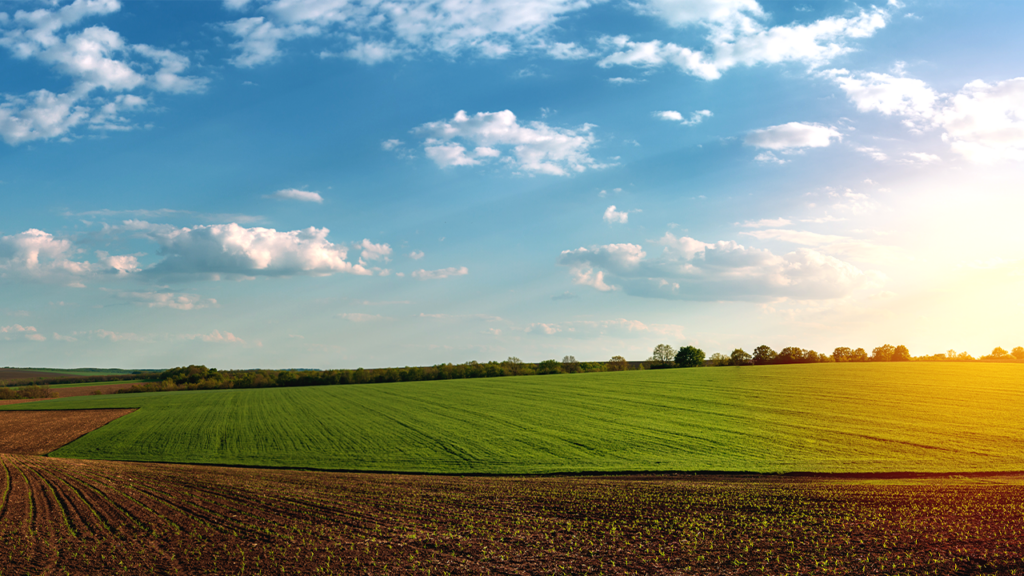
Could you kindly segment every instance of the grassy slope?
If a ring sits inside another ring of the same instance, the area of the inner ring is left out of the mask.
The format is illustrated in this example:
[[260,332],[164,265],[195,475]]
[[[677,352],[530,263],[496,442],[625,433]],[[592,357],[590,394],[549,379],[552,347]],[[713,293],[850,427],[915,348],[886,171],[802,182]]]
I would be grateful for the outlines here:
[[5,409],[136,407],[140,409],[56,451],[53,456],[86,458],[365,470],[472,473],[532,473],[590,471],[673,470],[869,472],[890,471],[987,471],[1024,469],[1024,365],[907,364],[861,364],[718,368],[288,389],[208,391],[81,397],[10,406]]

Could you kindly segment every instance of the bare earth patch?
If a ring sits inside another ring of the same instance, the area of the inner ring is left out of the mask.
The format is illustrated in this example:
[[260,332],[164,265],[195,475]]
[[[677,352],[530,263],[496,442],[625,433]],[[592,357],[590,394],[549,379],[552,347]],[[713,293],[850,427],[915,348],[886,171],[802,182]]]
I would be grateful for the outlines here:
[[35,455],[46,454],[118,418],[134,411],[133,409],[107,409],[101,410],[34,411],[4,412],[0,413],[0,453]]
[[94,386],[80,386],[61,388],[51,388],[52,391],[57,392],[59,398],[91,395],[95,391],[99,391],[104,394],[110,394],[122,389],[127,389],[137,384],[139,382],[132,382],[128,383],[120,382],[112,383],[99,383]]

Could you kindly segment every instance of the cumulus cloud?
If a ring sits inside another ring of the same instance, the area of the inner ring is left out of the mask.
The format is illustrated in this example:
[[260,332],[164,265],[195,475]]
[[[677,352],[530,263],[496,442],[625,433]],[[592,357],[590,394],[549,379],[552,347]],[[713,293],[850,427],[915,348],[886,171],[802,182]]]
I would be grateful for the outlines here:
[[410,258],[414,260],[418,260],[424,257],[424,255],[425,255],[423,251],[419,251],[413,250],[409,255]]
[[79,26],[83,20],[111,14],[121,9],[118,0],[76,0],[59,8],[41,8],[31,11],[17,10],[11,18],[4,12],[4,26],[0,31],[0,46],[9,50],[13,57],[22,60],[34,59],[52,67],[72,80],[72,85],[61,93],[44,90],[31,91],[24,95],[4,95],[4,102],[0,106],[0,136],[11,145],[63,136],[82,124],[96,130],[127,130],[134,127],[118,114],[126,111],[141,110],[148,104],[148,99],[137,96],[129,98],[123,93],[145,88],[158,92],[181,93],[204,91],[207,79],[181,75],[191,66],[188,58],[174,52],[142,44],[130,46],[118,33],[103,26],[95,25],[77,31],[69,29]]
[[708,80],[716,79],[732,67],[785,62],[800,62],[813,68],[822,66],[838,56],[853,51],[850,40],[869,37],[886,25],[889,14],[885,9],[873,8],[849,17],[832,16],[811,23],[768,27],[762,22],[768,16],[755,0],[741,0],[681,2],[677,0],[648,0],[631,4],[642,12],[659,17],[672,26],[682,28],[700,28],[704,30],[705,49],[696,49],[658,40],[642,42],[633,41],[627,36],[603,37],[599,42],[609,54],[598,62],[603,67],[622,65],[650,68],[672,65],[686,73]]
[[661,254],[651,259],[639,244],[613,244],[563,251],[558,263],[568,267],[575,279],[581,272],[603,273],[628,294],[636,296],[688,300],[722,300],[759,301],[782,296],[806,299],[821,299],[841,297],[856,289],[880,282],[882,275],[863,271],[851,264],[815,250],[804,248],[782,255],[728,241],[710,243],[667,233],[655,243],[663,247]]
[[780,151],[802,148],[826,147],[830,145],[833,138],[841,139],[842,135],[834,128],[813,123],[789,122],[789,123],[752,131],[747,134],[744,143],[748,145],[771,150]]
[[424,124],[413,131],[427,137],[424,143],[425,154],[441,167],[476,165],[497,158],[524,172],[557,175],[561,176],[603,167],[587,153],[596,140],[591,131],[594,126],[586,124],[576,129],[555,128],[537,120],[522,126],[511,111],[483,112],[470,116],[460,109],[450,121],[437,121]]
[[273,198],[295,200],[305,202],[323,203],[323,198],[319,193],[306,191],[295,189],[282,189],[271,195]]
[[900,117],[905,125],[917,132],[932,129],[943,130],[942,138],[954,152],[977,164],[991,164],[1001,161],[1024,161],[1024,76],[991,84],[978,80],[968,83],[955,94],[940,94],[919,79],[870,72],[852,73],[844,69],[823,71],[825,76],[834,80],[859,110],[878,112],[885,115]]
[[201,275],[216,278],[221,275],[234,276],[282,276],[303,274],[324,275],[341,272],[368,275],[372,273],[361,265],[346,262],[347,248],[327,241],[328,229],[312,227],[300,230],[284,231],[259,227],[247,228],[237,224],[210,225],[180,228],[135,220],[124,222],[124,229],[141,235],[159,244],[164,259],[147,271],[159,274]]
[[33,341],[45,341],[46,337],[39,333],[37,329],[33,326],[25,326],[17,324],[6,326],[0,326],[0,335],[9,340],[13,337],[18,337]]
[[464,266],[462,267],[452,267],[435,270],[427,270],[423,269],[413,272],[412,276],[421,280],[442,279],[455,276],[462,276],[468,274],[468,268]]
[[68,281],[72,278],[97,273],[109,273],[126,274],[138,270],[137,256],[131,255],[112,256],[105,252],[97,252],[99,262],[92,262],[73,260],[80,252],[69,239],[59,239],[48,233],[37,229],[30,229],[24,232],[8,236],[0,236],[0,278],[5,277],[33,278],[39,280]]
[[392,252],[391,247],[385,243],[375,244],[365,238],[361,243],[356,244],[356,248],[361,250],[360,259],[364,261],[379,260],[390,261],[389,257]]
[[625,211],[618,211],[615,205],[610,205],[605,211],[603,217],[604,220],[609,223],[622,223],[624,224],[628,222],[628,217],[629,213]]
[[249,67],[273,61],[280,57],[282,43],[300,38],[323,37],[334,43],[341,37],[345,55],[371,65],[389,60],[400,54],[418,54],[436,52],[451,56],[466,52],[491,59],[526,50],[541,50],[558,59],[575,59],[587,57],[586,49],[571,43],[548,43],[544,36],[563,15],[589,7],[591,0],[523,0],[516,2],[465,0],[408,0],[400,3],[371,0],[272,0],[266,1],[226,0],[226,5],[233,10],[246,10],[253,14],[225,24],[225,28],[239,39],[233,46],[239,52],[233,60],[236,66]]
[[524,328],[526,333],[542,335],[559,335],[566,338],[591,338],[609,335],[623,337],[640,334],[656,335],[680,339],[684,338],[683,325],[673,324],[650,324],[635,320],[620,318],[611,320],[595,320],[573,321],[554,323],[533,323]]
[[873,147],[858,147],[855,149],[859,152],[866,154],[872,158],[877,161],[884,161],[888,159],[888,155],[880,149]]
[[672,110],[654,112],[655,117],[664,120],[677,122],[689,126],[699,124],[706,118],[713,116],[712,112],[708,110],[699,110],[692,113],[689,118],[685,118],[680,112]]
[[117,298],[153,308],[170,308],[178,310],[194,310],[217,306],[217,300],[204,298],[196,294],[147,291],[149,292],[121,292],[117,294]]

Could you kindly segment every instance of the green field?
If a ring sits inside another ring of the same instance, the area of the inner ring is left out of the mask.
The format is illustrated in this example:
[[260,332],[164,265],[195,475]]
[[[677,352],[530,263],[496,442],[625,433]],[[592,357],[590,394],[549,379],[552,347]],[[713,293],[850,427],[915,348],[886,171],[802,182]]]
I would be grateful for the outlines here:
[[614,471],[892,472],[1024,471],[1024,365],[887,363],[711,368],[281,389],[202,391],[77,397],[10,406],[6,410],[138,407],[136,411],[52,453],[60,457],[351,470],[497,474]]

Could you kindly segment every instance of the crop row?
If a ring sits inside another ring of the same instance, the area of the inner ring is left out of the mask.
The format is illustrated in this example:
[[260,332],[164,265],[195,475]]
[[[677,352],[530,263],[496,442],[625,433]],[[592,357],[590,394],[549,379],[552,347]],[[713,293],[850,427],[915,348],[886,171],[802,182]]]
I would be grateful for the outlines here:
[[1024,575],[1024,481],[1004,476],[1002,483],[974,481],[874,484],[859,482],[754,477],[526,478],[474,478],[324,473],[82,461],[0,455],[0,574],[66,573],[83,574],[266,573],[466,574],[628,574],[632,573],[817,574],[951,574],[983,571]]

